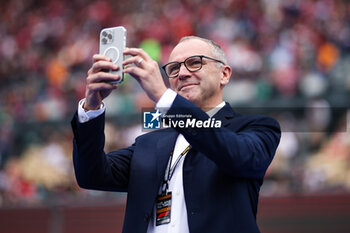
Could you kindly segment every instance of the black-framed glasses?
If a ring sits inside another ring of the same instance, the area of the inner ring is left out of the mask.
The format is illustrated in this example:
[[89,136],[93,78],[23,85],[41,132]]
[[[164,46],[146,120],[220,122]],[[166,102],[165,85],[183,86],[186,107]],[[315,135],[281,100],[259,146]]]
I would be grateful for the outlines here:
[[203,55],[195,55],[187,58],[182,62],[178,62],[174,61],[167,64],[162,67],[169,79],[170,78],[174,78],[178,76],[181,66],[181,64],[185,64],[184,65],[188,71],[193,72],[197,71],[201,69],[203,65],[203,58],[209,59],[223,64],[224,65],[226,64],[222,61]]

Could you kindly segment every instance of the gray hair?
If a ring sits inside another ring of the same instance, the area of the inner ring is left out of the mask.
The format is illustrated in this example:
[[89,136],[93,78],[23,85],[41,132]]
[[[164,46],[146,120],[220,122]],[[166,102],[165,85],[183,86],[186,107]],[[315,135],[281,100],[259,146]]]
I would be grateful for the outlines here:
[[201,40],[205,42],[209,45],[210,49],[210,51],[213,57],[219,60],[220,60],[226,64],[227,64],[227,61],[226,56],[223,50],[220,45],[213,41],[209,39],[204,38],[196,36],[184,36],[186,37],[182,37],[179,42],[180,43],[184,41],[192,39],[196,39]]

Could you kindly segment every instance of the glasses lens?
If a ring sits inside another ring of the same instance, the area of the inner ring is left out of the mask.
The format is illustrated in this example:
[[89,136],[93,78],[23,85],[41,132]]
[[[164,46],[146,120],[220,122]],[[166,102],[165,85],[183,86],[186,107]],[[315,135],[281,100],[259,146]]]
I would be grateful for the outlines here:
[[195,57],[191,57],[187,59],[186,58],[185,64],[189,71],[196,71],[200,69],[202,65],[202,61],[201,57],[197,56],[193,56]]
[[165,68],[165,70],[167,74],[169,77],[173,77],[177,76],[177,75],[179,71],[180,64],[177,62],[173,62],[175,63],[169,63]]

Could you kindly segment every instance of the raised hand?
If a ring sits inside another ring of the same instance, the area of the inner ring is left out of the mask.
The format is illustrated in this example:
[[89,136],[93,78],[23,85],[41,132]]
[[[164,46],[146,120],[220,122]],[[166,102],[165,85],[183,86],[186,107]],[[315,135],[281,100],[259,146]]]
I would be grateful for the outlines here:
[[85,98],[86,98],[83,108],[86,110],[95,110],[99,108],[101,104],[103,99],[107,97],[112,91],[118,87],[116,84],[111,84],[107,81],[115,81],[120,79],[120,75],[111,73],[105,70],[118,70],[119,68],[118,66],[112,63],[110,58],[96,53],[93,57],[93,64],[87,73]]
[[157,102],[167,89],[166,85],[165,85],[157,62],[152,59],[144,50],[137,48],[126,48],[124,51],[124,55],[131,55],[131,57],[127,59],[123,62],[124,69],[123,72],[129,74],[137,80],[150,99],[155,102]]

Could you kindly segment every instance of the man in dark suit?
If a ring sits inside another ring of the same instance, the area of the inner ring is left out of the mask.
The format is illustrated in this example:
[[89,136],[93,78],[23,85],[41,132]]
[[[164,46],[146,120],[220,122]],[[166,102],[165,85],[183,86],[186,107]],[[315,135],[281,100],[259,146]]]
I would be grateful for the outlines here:
[[128,195],[123,229],[123,233],[179,232],[204,233],[248,233],[259,232],[256,219],[259,192],[266,171],[272,160],[280,138],[280,129],[278,123],[272,118],[261,116],[244,116],[237,113],[226,103],[222,100],[224,86],[229,82],[231,72],[222,49],[215,42],[197,37],[184,37],[170,53],[169,63],[163,67],[169,79],[171,89],[166,88],[157,64],[142,49],[128,48],[123,53],[132,56],[124,61],[124,72],[130,74],[138,81],[145,92],[156,104],[156,108],[172,121],[185,123],[172,124],[171,128],[164,129],[139,136],[130,147],[104,154],[104,106],[102,101],[118,85],[108,84],[107,80],[119,80],[119,76],[104,72],[103,69],[119,69],[107,57],[95,55],[93,64],[88,73],[85,99],[80,101],[78,111],[72,122],[74,137],[74,150],[73,157],[76,176],[79,185],[84,188],[113,191],[127,191]]

